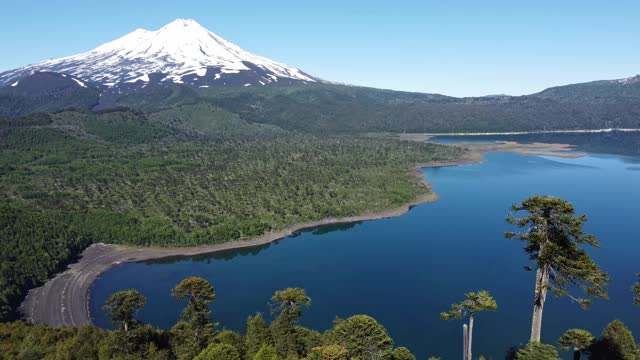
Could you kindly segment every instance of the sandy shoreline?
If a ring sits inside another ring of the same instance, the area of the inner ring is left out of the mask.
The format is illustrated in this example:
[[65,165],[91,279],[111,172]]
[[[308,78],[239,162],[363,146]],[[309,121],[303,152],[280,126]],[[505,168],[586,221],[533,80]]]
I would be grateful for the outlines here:
[[[448,145],[461,147],[470,152],[480,156],[489,152],[506,152],[517,153],[527,155],[536,155],[557,157],[564,158],[575,158],[587,156],[583,153],[574,152],[575,147],[568,144],[531,142],[533,143],[520,143],[512,141],[494,141],[496,142],[478,143],[457,143]],[[399,136],[399,140],[422,142],[439,135],[427,134],[403,134]]]
[[[361,222],[401,216],[418,205],[437,200],[438,196],[435,192],[430,191],[411,202],[396,208],[341,218],[330,218],[294,225],[283,230],[272,232],[247,240],[238,240],[220,244],[192,247],[169,248],[159,247],[134,247],[96,243],[84,250],[77,262],[72,264],[63,272],[46,282],[43,286],[30,290],[20,309],[25,319],[34,323],[44,323],[55,327],[66,326],[79,326],[91,323],[89,307],[89,289],[97,278],[106,271],[124,262],[131,262],[178,256],[188,256],[211,253],[227,250],[259,246],[287,237],[299,231],[326,225]],[[499,143],[495,144],[462,144],[467,153],[455,161],[418,163],[412,171],[415,179],[430,189],[431,187],[420,168],[442,167],[478,163],[482,161],[484,153],[496,151],[516,152],[525,154],[570,157],[582,156],[578,154],[569,154],[561,152],[572,150],[571,146],[560,144],[532,144]]]

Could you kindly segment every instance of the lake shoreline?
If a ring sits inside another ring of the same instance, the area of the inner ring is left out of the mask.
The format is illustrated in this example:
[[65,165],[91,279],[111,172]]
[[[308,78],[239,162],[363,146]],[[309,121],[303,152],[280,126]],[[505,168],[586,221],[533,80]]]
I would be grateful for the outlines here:
[[[26,320],[38,324],[47,324],[54,327],[87,325],[92,323],[89,307],[89,291],[94,282],[105,272],[125,262],[134,262],[171,257],[184,257],[212,253],[229,250],[261,246],[291,236],[298,232],[327,225],[355,223],[402,216],[416,206],[435,201],[440,197],[433,190],[422,169],[463,165],[480,163],[485,153],[497,151],[515,152],[530,155],[543,155],[565,157],[569,154],[557,153],[553,151],[571,151],[572,146],[560,144],[523,144],[509,143],[483,147],[462,145],[466,152],[459,159],[452,161],[417,163],[411,170],[413,179],[428,189],[428,193],[422,195],[410,202],[399,207],[352,216],[337,218],[328,218],[293,225],[285,229],[244,240],[237,240],[219,244],[190,247],[137,247],[97,243],[93,244],[83,251],[77,262],[69,265],[65,271],[48,280],[44,285],[30,290],[20,307],[21,312]],[[582,156],[574,153],[571,157]]]
[[603,128],[601,129],[581,129],[573,130],[569,129],[563,130],[553,130],[527,131],[505,132],[470,132],[466,133],[462,132],[454,133],[421,133],[405,134],[408,135],[418,135],[435,137],[433,136],[441,136],[445,137],[449,136],[453,137],[462,136],[492,136],[515,135],[542,134],[579,134],[598,133],[621,132],[640,132],[640,128]]

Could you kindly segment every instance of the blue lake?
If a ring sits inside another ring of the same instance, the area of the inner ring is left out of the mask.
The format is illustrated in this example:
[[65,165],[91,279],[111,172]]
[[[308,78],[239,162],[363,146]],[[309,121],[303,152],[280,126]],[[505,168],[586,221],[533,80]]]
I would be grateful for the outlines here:
[[502,358],[509,347],[526,342],[529,336],[534,274],[522,270],[529,263],[519,241],[504,239],[503,233],[510,229],[504,219],[511,204],[537,194],[558,196],[571,201],[579,213],[588,214],[587,230],[596,235],[603,247],[589,251],[601,267],[612,275],[608,301],[595,301],[591,310],[584,312],[567,298],[548,298],[543,323],[543,341],[553,343],[568,328],[584,328],[597,335],[612,319],[622,319],[638,336],[640,332],[640,307],[633,307],[631,287],[640,268],[640,245],[638,231],[640,224],[640,172],[637,165],[639,159],[600,154],[574,159],[564,159],[493,152],[482,164],[423,170],[441,199],[433,203],[420,205],[402,217],[342,226],[325,227],[301,233],[260,248],[224,252],[212,255],[124,264],[104,274],[91,290],[91,312],[97,325],[106,327],[110,324],[99,308],[111,293],[126,288],[136,288],[148,299],[139,319],[166,329],[176,322],[182,307],[170,295],[170,290],[182,279],[193,275],[205,277],[214,285],[218,297],[212,307],[214,320],[226,328],[243,331],[246,318],[257,311],[269,314],[268,300],[275,290],[291,286],[304,287],[313,300],[312,306],[305,310],[301,324],[320,330],[331,328],[333,318],[365,313],[373,316],[386,327],[398,346],[408,346],[421,360],[432,354],[448,359],[460,357],[461,322],[444,322],[438,316],[453,302],[461,300],[465,292],[487,288],[496,298],[500,309],[494,313],[482,313],[475,318],[474,353]]

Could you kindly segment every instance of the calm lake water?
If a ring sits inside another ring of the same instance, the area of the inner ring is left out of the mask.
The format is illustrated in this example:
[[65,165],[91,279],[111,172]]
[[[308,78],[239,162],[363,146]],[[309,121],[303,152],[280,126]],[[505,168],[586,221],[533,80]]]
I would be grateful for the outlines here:
[[321,330],[331,328],[333,318],[365,313],[373,316],[386,327],[398,346],[408,346],[421,360],[432,354],[448,359],[460,357],[462,322],[446,322],[439,319],[439,313],[461,299],[465,292],[486,289],[491,291],[500,306],[496,313],[481,313],[476,318],[474,336],[474,355],[486,354],[500,360],[510,346],[526,342],[529,336],[534,273],[522,271],[528,261],[519,241],[504,239],[503,234],[509,227],[504,220],[510,205],[535,194],[547,194],[567,199],[590,218],[586,229],[597,236],[603,247],[588,251],[612,277],[608,301],[596,301],[590,311],[584,312],[567,298],[548,298],[543,325],[543,341],[553,343],[568,328],[585,328],[597,335],[612,319],[622,319],[638,336],[640,332],[640,308],[632,306],[631,287],[639,271],[640,175],[637,158],[598,154],[576,159],[563,159],[502,153],[493,153],[481,164],[423,170],[442,198],[436,202],[419,206],[402,217],[313,230],[255,249],[232,251],[204,256],[124,264],[104,274],[91,290],[91,312],[97,325],[106,327],[110,324],[99,308],[112,292],[134,287],[147,297],[147,305],[138,317],[144,321],[166,329],[176,322],[182,307],[170,295],[170,289],[187,276],[203,276],[214,285],[218,297],[212,307],[214,319],[226,328],[243,331],[246,318],[257,311],[269,314],[268,301],[275,290],[291,286],[304,287],[314,302],[304,313],[301,324]]

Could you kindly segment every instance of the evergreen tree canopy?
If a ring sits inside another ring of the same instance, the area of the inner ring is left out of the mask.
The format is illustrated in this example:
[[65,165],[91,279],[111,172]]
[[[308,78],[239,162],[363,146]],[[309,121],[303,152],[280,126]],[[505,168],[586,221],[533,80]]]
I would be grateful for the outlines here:
[[537,342],[533,342],[528,344],[525,348],[521,349],[516,353],[515,358],[517,360],[558,360],[560,359],[559,355],[557,351],[552,345],[544,344]]
[[266,344],[262,346],[254,357],[253,360],[278,360],[278,357],[276,352],[273,346],[268,344]]
[[207,306],[215,300],[215,293],[213,288],[205,279],[198,277],[190,277],[182,281],[173,289],[172,293],[176,300],[180,301],[184,299],[188,299],[187,307],[183,310],[182,317],[183,320],[188,322],[193,321],[200,321],[204,318],[209,316],[210,312]]
[[277,290],[271,299],[272,303],[272,311],[283,312],[298,313],[300,305],[307,305],[307,306],[311,304],[311,298],[307,296],[306,292],[300,288],[289,288],[282,290]]
[[244,356],[246,352],[245,340],[242,335],[234,331],[228,330],[222,330],[215,335],[213,342],[218,343],[231,345],[237,350],[241,357],[245,357]]
[[219,344],[211,344],[204,350],[193,359],[195,360],[241,360],[240,355],[236,348],[228,344],[221,343]]
[[526,243],[524,249],[539,268],[548,268],[550,272],[549,281],[545,285],[558,296],[568,295],[578,302],[582,307],[587,307],[591,304],[591,300],[582,298],[575,298],[569,294],[568,287],[575,286],[583,290],[587,296],[607,299],[607,283],[609,278],[579,245],[600,246],[593,235],[585,233],[582,227],[587,220],[585,215],[575,216],[574,206],[565,200],[548,196],[534,196],[511,208],[513,212],[528,212],[524,217],[508,217],[506,221],[524,230],[520,233],[507,232],[506,237],[510,239],[517,236],[517,239]]
[[470,292],[465,294],[466,299],[460,303],[451,305],[451,309],[447,312],[443,312],[439,315],[442,319],[447,320],[455,319],[459,320],[468,315],[472,315],[478,312],[487,311],[495,311],[497,308],[497,303],[487,290],[482,290],[476,293]]
[[593,343],[595,339],[592,334],[585,330],[579,329],[569,329],[559,338],[557,342],[561,346],[563,351],[570,351],[573,347],[574,355],[574,360],[580,359],[581,352],[587,350]]
[[120,324],[120,327],[126,331],[128,330],[128,326],[134,322],[134,317],[137,312],[144,307],[146,300],[144,296],[140,294],[137,290],[130,289],[126,290],[120,291],[111,295],[105,303],[103,310],[107,311],[107,315],[114,324]]
[[557,340],[558,344],[562,346],[564,351],[568,351],[571,348],[581,351],[589,348],[595,339],[593,335],[589,332],[585,330],[579,329],[569,329]]
[[247,358],[253,358],[262,347],[266,344],[272,344],[270,333],[267,325],[261,313],[257,313],[256,315],[247,319],[245,335],[246,352]]
[[316,347],[311,350],[319,353],[322,360],[347,360],[349,359],[348,355],[349,353],[347,349],[342,346],[334,344],[326,345]]
[[638,352],[635,341],[631,332],[620,320],[614,320],[606,326],[602,333],[600,338],[594,343],[590,350],[591,355],[590,358],[594,360],[606,360],[610,359],[627,360],[636,360],[640,355]]
[[331,338],[333,342],[346,348],[349,352],[349,356],[362,359],[377,358],[386,359],[390,357],[394,342],[389,336],[385,328],[370,316],[364,315],[355,315],[344,320],[337,319],[331,333]]
[[392,355],[392,359],[395,360],[416,360],[415,354],[414,356],[409,349],[405,347],[398,347],[393,350]]

